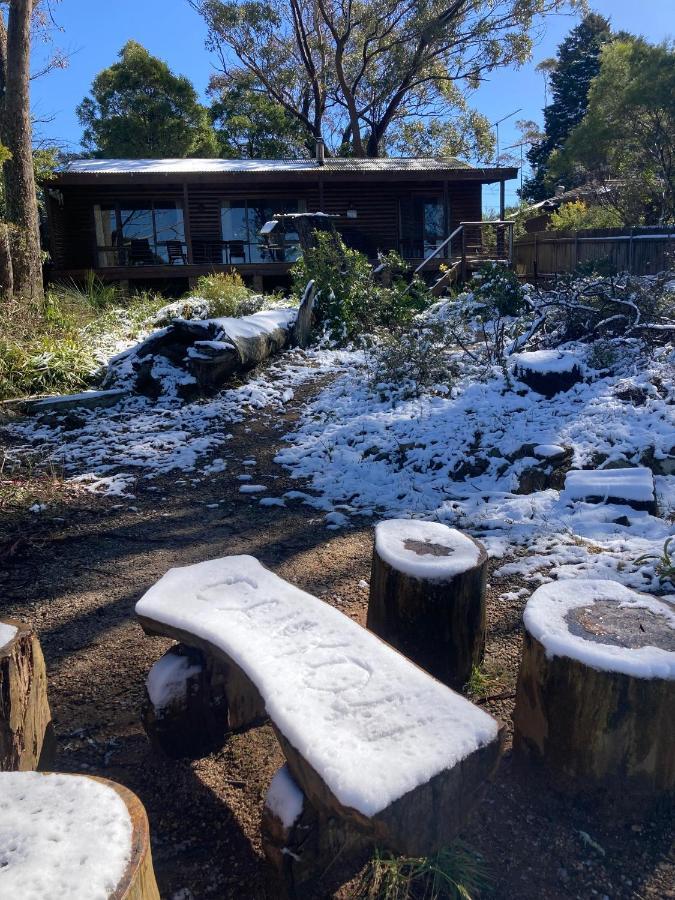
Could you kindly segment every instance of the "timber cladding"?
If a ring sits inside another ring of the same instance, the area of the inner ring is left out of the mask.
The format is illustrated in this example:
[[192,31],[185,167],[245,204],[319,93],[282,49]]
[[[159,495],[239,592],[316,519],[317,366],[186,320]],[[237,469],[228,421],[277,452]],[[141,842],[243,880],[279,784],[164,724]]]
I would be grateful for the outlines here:
[[[400,179],[328,178],[318,177],[302,180],[296,178],[258,179],[245,175],[220,182],[213,179],[188,180],[167,177],[150,181],[93,179],[86,183],[56,182],[47,189],[52,260],[57,276],[79,274],[94,268],[105,276],[105,269],[98,269],[94,209],[96,204],[114,204],[140,206],[145,202],[174,201],[182,205],[186,215],[186,242],[221,240],[221,208],[224,201],[257,200],[273,204],[275,200],[298,200],[307,211],[321,210],[338,217],[335,222],[349,244],[351,236],[358,239],[354,245],[375,259],[378,251],[401,250],[400,204],[418,197],[445,202],[446,227],[453,229],[463,220],[480,220],[482,183],[478,180],[435,178],[413,179],[409,177]],[[153,277],[152,266],[139,266],[132,269],[115,269],[115,278]],[[188,272],[175,265],[173,272],[177,277],[200,274],[193,265]],[[262,263],[241,268],[270,271],[268,265]]]

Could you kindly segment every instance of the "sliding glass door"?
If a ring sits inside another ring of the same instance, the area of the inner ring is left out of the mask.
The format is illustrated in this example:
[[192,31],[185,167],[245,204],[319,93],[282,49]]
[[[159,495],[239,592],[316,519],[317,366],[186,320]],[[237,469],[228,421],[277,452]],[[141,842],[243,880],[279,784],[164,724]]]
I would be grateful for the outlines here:
[[[227,264],[273,262],[281,261],[290,262],[297,260],[300,252],[298,233],[286,233],[284,251],[276,251],[269,248],[262,240],[259,233],[264,224],[274,218],[274,214],[300,212],[305,210],[305,201],[294,199],[274,200],[249,199],[243,200],[223,201],[221,207],[221,229],[223,245],[223,262]],[[283,254],[283,260],[274,257]]]
[[404,258],[412,259],[423,258],[440,245],[446,237],[446,217],[443,200],[439,198],[427,197],[414,197],[400,200],[401,254]]
[[94,212],[97,247],[97,260],[99,267],[157,265],[183,265],[187,263],[187,250],[182,203],[176,201],[144,201],[140,203],[100,204],[95,205]]

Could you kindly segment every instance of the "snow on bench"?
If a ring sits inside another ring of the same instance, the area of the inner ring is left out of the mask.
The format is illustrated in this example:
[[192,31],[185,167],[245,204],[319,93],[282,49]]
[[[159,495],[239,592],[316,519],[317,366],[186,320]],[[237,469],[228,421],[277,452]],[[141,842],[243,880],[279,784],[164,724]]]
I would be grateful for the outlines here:
[[514,749],[538,757],[583,784],[605,782],[620,790],[675,791],[675,761],[672,726],[675,716],[675,607],[665,600],[639,593],[614,581],[573,579],[549,583],[535,590],[524,611],[525,640],[516,696]]
[[137,900],[159,900],[151,860],[147,818],[140,802],[130,791],[111,782],[81,775],[25,772],[0,773],[0,897],[28,900],[43,900],[66,897],[70,900],[106,900],[110,898],[133,897]]
[[246,675],[274,725],[292,775],[313,807],[341,815],[391,848],[415,854],[428,853],[450,841],[461,825],[479,787],[497,766],[503,730],[493,718],[424,672],[388,645],[331,606],[280,579],[251,556],[234,556],[170,570],[137,604],[136,612],[146,633],[168,636],[216,655]]
[[656,511],[656,500],[653,474],[650,469],[642,467],[595,470],[572,470],[567,473],[563,497],[570,500],[600,503],[606,502],[630,506],[638,510],[644,510],[652,513]]

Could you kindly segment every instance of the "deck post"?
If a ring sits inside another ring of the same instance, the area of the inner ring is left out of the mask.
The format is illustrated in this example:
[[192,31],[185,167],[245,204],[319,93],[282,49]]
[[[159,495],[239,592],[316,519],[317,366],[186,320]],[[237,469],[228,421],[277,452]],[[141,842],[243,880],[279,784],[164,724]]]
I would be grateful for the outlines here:
[[505,181],[501,179],[500,184],[500,210],[499,217],[501,221],[504,221],[505,215]]
[[[445,234],[450,234],[450,219],[449,196],[449,190],[448,181],[446,178],[443,183],[444,222],[444,228]],[[447,259],[451,258],[452,249],[449,245],[443,252],[443,258]]]
[[183,208],[184,232],[187,249],[187,261],[189,265],[193,265],[193,255],[190,222],[190,214],[188,188],[187,182],[183,182]]

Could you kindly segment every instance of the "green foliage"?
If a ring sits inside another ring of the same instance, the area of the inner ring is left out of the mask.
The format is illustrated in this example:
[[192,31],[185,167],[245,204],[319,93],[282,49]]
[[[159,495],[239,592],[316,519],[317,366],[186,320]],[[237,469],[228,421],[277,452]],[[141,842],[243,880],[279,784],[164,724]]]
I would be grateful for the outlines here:
[[83,145],[96,156],[118,158],[209,157],[217,155],[217,144],[207,111],[199,102],[194,87],[187,78],[175,75],[165,62],[153,56],[137,42],[129,40],[119,53],[120,61],[99,73],[94,80],[91,93],[77,108],[78,119],[84,128]]
[[460,841],[456,841],[450,846],[429,857],[397,857],[377,851],[362,880],[358,896],[364,900],[471,900],[479,895],[480,891],[489,885],[490,880],[484,863],[474,852]]
[[583,120],[571,134],[555,163],[562,177],[570,171],[585,180],[603,183],[615,178],[614,193],[609,197],[627,222],[657,224],[675,220],[675,92],[675,52],[670,44],[651,45],[638,37],[613,42],[602,50],[600,70],[589,91],[587,112]]
[[548,230],[573,231],[585,229],[621,227],[625,224],[619,211],[609,206],[589,205],[580,200],[563,204],[558,210],[551,214]]
[[368,259],[358,251],[348,248],[340,236],[327,232],[316,232],[315,246],[305,251],[292,271],[295,292],[301,294],[309,280],[314,280],[316,287],[315,313],[318,321],[333,342],[346,343],[365,333],[371,333],[379,327],[389,327],[411,321],[412,317],[429,306],[432,299],[424,282],[415,278],[410,286],[405,278],[406,266],[397,254],[391,253],[381,258],[381,265],[391,276],[391,284],[386,286],[377,282]]
[[220,157],[227,158],[275,159],[280,158],[301,158],[308,155],[308,148],[313,148],[313,137],[304,125],[279,103],[261,90],[254,77],[246,73],[241,73],[235,77],[224,79],[220,76],[212,77],[208,92],[214,98],[210,110],[211,117],[216,133]]
[[407,324],[397,324],[381,331],[379,342],[371,348],[372,383],[381,390],[394,388],[398,397],[417,397],[427,389],[441,385],[448,386],[453,379],[454,370],[447,357],[448,336],[442,323],[423,321],[420,317]]
[[671,553],[671,544],[675,544],[675,537],[670,537],[665,541],[661,555],[647,554],[640,557],[635,562],[639,565],[652,560],[656,560],[655,571],[659,578],[661,585],[668,581],[675,583],[675,547]]
[[77,390],[87,384],[98,367],[93,355],[73,333],[63,333],[59,330],[46,329],[29,338],[22,340],[13,338],[5,332],[0,337],[0,400],[19,396]]
[[488,262],[481,266],[470,283],[469,288],[472,292],[475,300],[484,310],[487,317],[492,319],[495,315],[504,316],[516,316],[522,312],[524,304],[524,291],[514,271],[498,263]]
[[234,316],[239,314],[239,307],[242,302],[246,301],[250,294],[241,277],[236,271],[231,273],[214,273],[210,275],[202,276],[198,279],[193,295],[208,301],[210,315],[215,317],[224,316]]
[[[551,156],[561,148],[572,131],[581,121],[587,107],[589,90],[592,80],[599,72],[601,47],[611,38],[609,21],[601,15],[590,13],[569,34],[558,48],[557,57],[541,68],[549,73],[551,101],[544,110],[544,138],[533,145],[527,155],[533,169],[533,176],[524,183],[522,195],[524,199],[535,202],[545,199],[555,192],[556,174],[551,172]],[[573,186],[569,178],[567,187]]]

